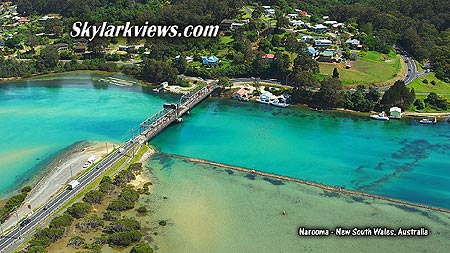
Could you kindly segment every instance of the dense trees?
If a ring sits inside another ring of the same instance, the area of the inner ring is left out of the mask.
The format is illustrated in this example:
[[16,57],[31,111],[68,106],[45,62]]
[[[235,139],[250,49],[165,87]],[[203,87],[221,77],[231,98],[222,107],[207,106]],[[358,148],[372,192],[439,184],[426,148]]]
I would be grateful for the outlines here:
[[403,109],[404,110],[408,109],[410,105],[414,102],[415,98],[415,94],[414,89],[410,89],[405,86],[404,82],[399,80],[394,83],[390,88],[390,89],[385,92],[380,102],[381,106],[387,111],[390,107],[397,106]]

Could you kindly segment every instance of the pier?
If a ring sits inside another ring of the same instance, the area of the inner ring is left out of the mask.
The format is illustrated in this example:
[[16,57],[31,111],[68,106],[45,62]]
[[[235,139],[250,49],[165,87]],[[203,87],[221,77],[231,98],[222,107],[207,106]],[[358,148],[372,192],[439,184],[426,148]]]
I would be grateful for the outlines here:
[[164,104],[163,109],[158,112],[142,122],[143,123],[139,124],[138,135],[132,138],[132,142],[138,142],[141,144],[146,142],[155,136],[164,129],[172,123],[176,121],[181,122],[182,120],[182,116],[211,94],[216,87],[214,82],[214,84],[208,85],[200,89],[189,94],[185,94],[180,98],[180,102],[177,104]]

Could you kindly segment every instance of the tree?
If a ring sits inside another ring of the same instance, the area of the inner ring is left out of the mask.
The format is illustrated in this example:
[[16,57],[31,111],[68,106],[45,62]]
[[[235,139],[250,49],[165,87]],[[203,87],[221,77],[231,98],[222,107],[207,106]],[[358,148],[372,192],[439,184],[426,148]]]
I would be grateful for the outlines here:
[[418,99],[416,99],[413,104],[417,110],[421,110],[425,108],[425,106],[422,100]]
[[318,62],[313,59],[310,57],[306,55],[298,55],[294,61],[294,70],[299,69],[303,71],[307,71],[313,73],[313,74],[317,74],[320,72]]
[[158,83],[166,81],[170,84],[174,84],[176,80],[178,72],[175,68],[171,67],[168,63],[160,61],[153,59],[144,59],[142,65],[141,78],[145,81],[156,83]]
[[85,195],[83,199],[86,202],[92,204],[101,204],[102,201],[104,197],[104,193],[98,190],[92,190],[85,194]]
[[77,219],[84,217],[92,208],[92,206],[86,203],[82,202],[79,202],[72,205],[72,206],[67,209],[67,213],[71,215],[73,217]]
[[222,88],[230,87],[232,84],[229,79],[228,77],[220,77],[218,81],[218,85],[224,87]]
[[325,78],[321,83],[320,91],[316,93],[314,98],[316,105],[320,107],[325,109],[329,109],[337,107],[340,103],[341,101],[339,96],[339,92],[342,88],[342,84],[341,83],[338,79],[332,78]]
[[130,252],[131,253],[153,253],[153,249],[148,245],[144,243],[139,243],[135,245],[134,245]]
[[56,217],[50,222],[49,227],[52,228],[63,228],[68,227],[72,224],[73,218],[72,216],[66,213],[63,213],[63,214],[57,217]]
[[294,70],[294,75],[293,79],[295,84],[295,86],[300,87],[304,86],[309,87],[318,87],[321,85],[320,84],[317,80],[311,73],[312,72],[305,71],[298,68]]
[[47,46],[41,50],[40,55],[37,57],[36,62],[36,69],[39,71],[44,71],[51,70],[57,66],[59,60],[59,56],[58,52],[56,48],[52,46]]
[[138,242],[141,239],[142,235],[139,231],[133,230],[130,231],[113,233],[113,234],[108,235],[108,242],[113,245],[120,246],[128,246],[134,242]]
[[263,7],[261,6],[257,6],[253,11],[251,15],[251,18],[254,19],[259,19],[262,15],[264,11]]
[[392,107],[395,106],[401,107],[404,111],[405,110],[414,102],[415,98],[415,94],[414,89],[410,89],[406,87],[403,81],[399,80],[398,79],[390,88],[390,89],[385,92],[380,102],[380,103],[384,110],[387,110]]
[[335,78],[339,78],[339,73],[337,68],[336,67],[333,69],[333,73],[332,77]]
[[428,94],[428,96],[424,99],[424,103],[432,108],[436,109],[437,110],[447,110],[449,107],[450,109],[450,101],[444,97],[437,94],[433,92],[432,92]]
[[69,245],[75,247],[73,248],[78,248],[85,244],[86,240],[83,238],[79,236],[74,236],[76,237],[73,237],[69,240],[68,247]]

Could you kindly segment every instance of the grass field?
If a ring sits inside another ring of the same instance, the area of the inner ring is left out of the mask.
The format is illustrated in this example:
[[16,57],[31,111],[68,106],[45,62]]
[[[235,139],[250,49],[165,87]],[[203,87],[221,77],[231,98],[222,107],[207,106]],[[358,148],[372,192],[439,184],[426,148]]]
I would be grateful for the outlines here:
[[332,75],[334,67],[337,67],[340,75],[340,79],[344,85],[352,86],[353,85],[363,84],[381,86],[385,85],[395,78],[401,70],[400,57],[393,52],[388,54],[384,54],[373,51],[363,52],[358,53],[358,59],[355,61],[348,61],[352,68],[348,69],[345,69],[345,63],[327,63],[321,62],[319,63],[321,75]]
[[[445,97],[450,98],[450,84],[442,81],[436,78],[434,73],[432,72],[427,75],[427,76],[419,78],[415,80],[408,85],[409,88],[414,88],[416,95],[416,97],[421,98],[423,98],[427,96],[430,92],[434,92]],[[423,80],[427,79],[428,83],[424,83]],[[435,85],[434,85],[430,83],[434,80],[435,81]]]

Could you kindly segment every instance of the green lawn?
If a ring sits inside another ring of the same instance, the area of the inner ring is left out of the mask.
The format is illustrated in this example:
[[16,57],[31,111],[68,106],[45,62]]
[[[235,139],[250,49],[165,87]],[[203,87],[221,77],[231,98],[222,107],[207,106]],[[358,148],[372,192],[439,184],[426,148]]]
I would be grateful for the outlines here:
[[[426,97],[430,92],[434,92],[440,95],[442,95],[448,98],[450,98],[450,84],[442,81],[436,78],[434,73],[432,72],[427,75],[427,76],[419,78],[415,80],[408,85],[409,88],[414,88],[415,92],[417,95],[417,97]],[[437,83],[434,85],[430,83],[434,80]],[[427,79],[428,83],[424,83],[423,80]]]
[[227,44],[232,42],[233,40],[231,36],[223,36],[219,39],[221,39],[221,43],[223,44]]
[[340,74],[340,80],[346,85],[371,84],[384,85],[390,80],[397,76],[401,69],[400,57],[393,52],[388,54],[384,54],[373,51],[367,52],[358,52],[358,60],[347,62],[351,65],[351,69],[345,69],[345,63],[327,63],[321,62],[319,63],[321,75],[332,75],[334,67],[337,67]]

